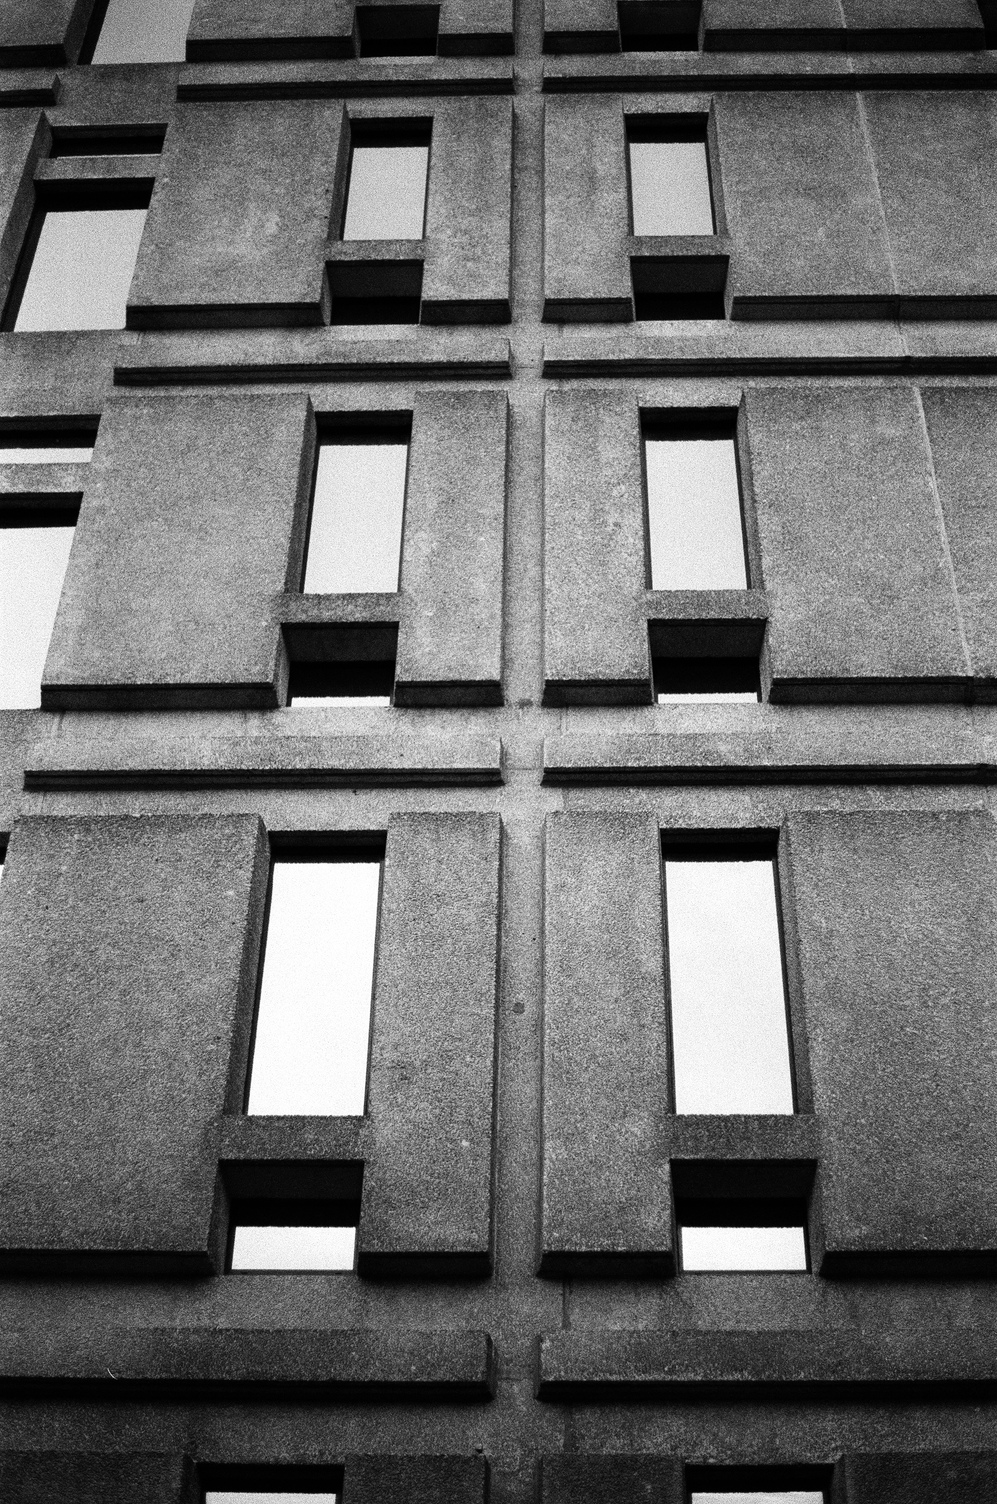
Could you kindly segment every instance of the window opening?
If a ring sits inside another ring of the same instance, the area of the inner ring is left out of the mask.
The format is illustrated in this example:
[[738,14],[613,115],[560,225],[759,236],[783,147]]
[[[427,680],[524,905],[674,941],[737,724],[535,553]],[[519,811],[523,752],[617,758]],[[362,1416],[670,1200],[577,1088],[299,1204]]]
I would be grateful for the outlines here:
[[621,47],[626,51],[697,50],[701,4],[699,0],[621,0],[618,7]]
[[343,1470],[340,1466],[313,1465],[255,1464],[219,1465],[203,1464],[198,1468],[203,1504],[339,1504],[342,1498]]
[[270,897],[246,1111],[254,1115],[362,1115],[364,1111],[381,865],[379,858],[331,856],[327,850],[306,848],[301,854],[277,853],[272,865]]
[[439,5],[356,5],[356,18],[361,56],[385,58],[395,57],[436,56],[439,20]]
[[661,115],[629,117],[627,124],[632,230],[636,237],[714,236],[716,232],[707,149],[705,121],[699,116]]
[[736,657],[726,658],[666,658],[654,657],[653,662],[656,703],[660,705],[694,703],[758,703],[761,698],[758,663],[757,659]]
[[112,207],[72,208],[55,205],[36,210],[22,258],[5,326],[18,331],[46,331],[120,329],[125,328],[127,299],[136,263],[147,212],[147,207]]
[[365,592],[388,593],[398,592],[408,453],[408,440],[397,435],[384,441],[336,440],[323,442],[319,445],[302,589],[307,594],[335,594]]
[[194,0],[99,0],[79,60],[99,65],[108,64],[180,62],[185,60],[186,39],[192,17]]
[[355,122],[353,128],[345,211],[342,235],[343,241],[422,240],[424,233],[430,144],[428,124],[417,122],[388,131],[383,124]]
[[739,590],[749,586],[740,483],[734,434],[709,425],[705,414],[700,429],[647,426],[644,436],[644,461],[652,590]]
[[775,855],[755,847],[716,846],[665,847],[666,920],[676,1113],[683,1114],[792,1114],[795,1108]]
[[[279,1224],[250,1222],[243,1219],[233,1222],[230,1273],[320,1272],[349,1272],[355,1264],[356,1224],[347,1226],[303,1223],[297,1220]],[[302,1211],[291,1208],[280,1214],[289,1219],[304,1216]]]
[[772,1465],[711,1465],[687,1465],[686,1470],[686,1495],[691,1504],[828,1504],[831,1491],[832,1468],[822,1464]]
[[[73,538],[79,503],[67,501],[66,505],[25,508],[13,505],[0,509],[0,708],[39,708],[41,699],[41,682]],[[0,447],[0,464],[4,463],[6,453]]]

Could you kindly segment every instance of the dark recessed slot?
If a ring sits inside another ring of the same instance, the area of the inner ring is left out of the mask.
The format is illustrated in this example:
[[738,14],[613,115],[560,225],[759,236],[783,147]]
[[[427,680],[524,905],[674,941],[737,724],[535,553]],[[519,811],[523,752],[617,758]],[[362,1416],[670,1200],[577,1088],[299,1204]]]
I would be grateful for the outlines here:
[[701,0],[621,0],[618,7],[621,47],[625,51],[697,50],[698,46]]
[[197,1470],[202,1497],[218,1493],[255,1493],[279,1498],[286,1495],[307,1494],[340,1496],[343,1486],[343,1467],[322,1465],[214,1464],[201,1463]]
[[390,697],[393,693],[398,630],[396,622],[395,623],[314,625],[284,624],[284,635],[290,661],[289,699],[299,699]]
[[824,1504],[831,1498],[832,1467],[825,1464],[751,1465],[699,1465],[687,1464],[685,1470],[686,1498],[694,1504],[710,1500],[713,1495],[746,1497],[745,1504],[755,1495],[761,1504],[763,1500],[776,1504],[781,1495],[791,1495],[795,1504]]
[[393,660],[380,662],[345,661],[329,664],[292,664],[289,685],[290,699],[351,698],[379,698],[390,697],[394,689],[395,664]]
[[758,663],[756,659],[733,657],[688,657],[684,658],[653,658],[655,696],[691,696],[707,698],[731,698],[760,701],[761,693]]
[[75,528],[79,519],[80,499],[67,497],[64,501],[55,499],[20,503],[17,497],[5,497],[0,508],[0,530],[28,528]]
[[162,151],[166,130],[165,126],[119,128],[60,128],[53,132],[50,158],[81,157],[156,154]]
[[682,1269],[691,1272],[805,1272],[809,1267],[808,1241],[809,1199],[816,1168],[810,1161],[672,1161],[672,1178]]
[[[331,1272],[352,1269],[355,1255],[355,1233],[360,1217],[363,1175],[363,1162],[261,1161],[228,1161],[219,1166],[229,1203],[228,1270],[235,1272]],[[320,1230],[338,1230],[323,1238]]]
[[361,57],[391,56],[436,56],[439,21],[439,5],[356,5],[356,18]]
[[726,319],[725,295],[728,261],[727,256],[677,256],[668,258],[648,257],[631,257],[635,318],[639,321],[661,320]]
[[421,303],[423,265],[422,261],[402,262],[385,261],[353,262],[333,262],[329,268],[332,324],[414,324],[419,322]]
[[706,143],[709,116],[701,112],[680,110],[672,112],[652,114],[628,114],[625,120],[627,141],[631,144],[680,142],[693,143]]

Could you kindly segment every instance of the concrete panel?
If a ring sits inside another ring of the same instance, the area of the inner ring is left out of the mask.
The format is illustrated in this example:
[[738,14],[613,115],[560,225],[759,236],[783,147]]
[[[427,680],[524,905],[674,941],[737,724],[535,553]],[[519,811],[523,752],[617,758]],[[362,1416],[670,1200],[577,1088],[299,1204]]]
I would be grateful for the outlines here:
[[487,1504],[489,1476],[488,1462],[484,1457],[410,1456],[356,1456],[346,1458],[343,1494],[349,1504]]
[[755,0],[704,0],[704,46],[706,50],[755,51],[842,50],[845,44],[844,17],[841,0],[770,0],[761,8]]
[[544,28],[544,51],[554,53],[595,53],[618,51],[620,46],[618,12],[615,0],[543,0]]
[[411,1278],[420,1273],[485,1275],[491,1268],[493,1228],[493,1134],[498,968],[501,823],[498,816],[447,813],[393,816],[388,826],[375,980],[368,1104],[372,1138],[358,1239],[358,1266],[363,1274]]
[[6,1504],[134,1504],[138,1498],[145,1504],[197,1504],[198,1494],[194,1465],[190,1457],[178,1454],[131,1452],[124,1453],[38,1452],[0,1451],[0,1495]]
[[745,396],[746,428],[765,587],[770,604],[767,650],[773,700],[820,701],[953,699],[965,695],[970,668],[961,633],[953,578],[942,535],[923,423],[916,392],[899,387],[792,390],[750,389]]
[[47,708],[273,707],[281,703],[288,669],[272,597],[297,583],[313,458],[314,421],[305,395],[274,393],[263,396],[136,397],[113,401],[102,419],[46,667],[41,696]]
[[997,1265],[997,1021],[992,1006],[997,969],[993,822],[983,813],[795,814],[787,823],[792,915],[816,1112],[823,1128],[820,1179],[825,1246],[823,1274],[996,1271]]
[[545,320],[628,321],[633,317],[632,283],[627,252],[629,229],[629,200],[624,122],[620,97],[547,98],[544,108],[544,312]]
[[282,0],[278,6],[267,0],[196,0],[186,44],[187,61],[206,62],[309,58],[350,58],[356,55],[353,0]]
[[47,144],[49,133],[39,109],[5,110],[0,113],[0,311],[6,304],[34,205],[33,177],[36,166]]
[[685,1504],[684,1469],[680,1459],[650,1455],[568,1455],[542,1457],[541,1504],[615,1504],[625,1499],[628,1504]]
[[438,39],[438,51],[441,56],[465,56],[508,55],[514,51],[514,27],[513,0],[441,0]]
[[146,223],[128,305],[127,322],[129,328],[181,328],[321,324],[328,314],[325,253],[342,139],[343,104],[336,101],[267,101],[178,105],[174,111]]
[[997,315],[997,263],[992,252],[997,235],[997,100],[989,91],[923,92],[870,91],[863,98],[903,315],[960,318]]
[[943,519],[956,583],[961,619],[966,636],[977,698],[997,699],[997,394],[991,389],[933,389],[921,391]]
[[37,1271],[210,1273],[219,1256],[213,1227],[217,1158],[212,1128],[231,1091],[232,1061],[245,1056],[269,860],[261,823],[255,816],[27,818],[15,825],[7,854],[0,906],[0,1003],[5,1021],[0,1046],[0,1087],[5,1105],[0,1136],[0,1268]]
[[416,394],[407,486],[402,566],[403,615],[400,627],[395,689],[395,705],[493,705],[502,704],[502,646],[508,398],[501,392],[431,392]]
[[848,48],[853,51],[896,49],[912,50],[980,48],[984,46],[984,29],[979,7],[974,0],[841,0],[847,31]]
[[75,62],[95,0],[5,0],[0,15],[0,67],[9,68],[56,65]]
[[544,512],[544,701],[549,704],[651,703],[651,664],[644,604],[647,576],[640,421],[635,393],[598,390],[548,392],[545,404]]
[[478,98],[439,103],[434,112],[426,226],[426,251],[421,310],[422,323],[508,323],[511,315],[511,244],[513,103],[508,99]]
[[620,814],[554,814],[546,822],[544,885],[544,958],[543,1157],[541,1273],[601,1274],[617,1270],[673,1272],[671,1189],[664,1135],[670,1109],[669,1059],[659,828],[652,816]]
[[716,136],[726,217],[734,248],[729,275],[733,317],[791,318],[796,317],[886,317],[895,297],[883,214],[866,145],[856,96],[848,92],[722,93],[715,101]]
[[844,1456],[839,1466],[842,1476],[841,1504],[991,1504],[997,1496],[997,1452],[964,1453],[917,1452]]

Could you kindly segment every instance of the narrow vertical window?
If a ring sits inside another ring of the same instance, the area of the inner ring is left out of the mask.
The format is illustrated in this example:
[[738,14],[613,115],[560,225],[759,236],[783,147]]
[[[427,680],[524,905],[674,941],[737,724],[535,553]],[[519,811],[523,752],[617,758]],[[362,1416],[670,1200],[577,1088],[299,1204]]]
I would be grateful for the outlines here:
[[748,577],[740,485],[733,431],[693,423],[665,428],[652,423],[645,428],[644,447],[651,582],[652,590],[734,590],[748,588]]
[[704,123],[697,117],[659,115],[630,117],[627,128],[631,202],[632,232],[637,237],[713,236],[716,230]]
[[[37,507],[13,506],[0,510],[0,708],[37,708],[40,704],[42,676],[73,538],[78,504],[67,499],[67,505]],[[42,456],[33,462],[43,463],[78,451],[0,448],[0,465],[25,463],[25,457]]]
[[365,129],[360,122],[354,125],[342,239],[346,241],[367,240],[419,240],[423,239],[429,160],[429,128],[417,124],[401,132],[372,124]]
[[676,1110],[680,1114],[789,1114],[795,1111],[775,858],[747,847],[666,848],[665,871],[667,937]]
[[249,1114],[342,1116],[364,1114],[380,872],[378,860],[341,860],[308,852],[277,857],[272,866],[271,893],[247,1102]]
[[395,435],[382,441],[329,441],[319,446],[303,583],[304,593],[331,594],[363,592],[389,593],[398,591],[408,451],[408,441]]
[[184,60],[187,34],[191,21],[194,0],[98,0],[80,60],[100,64],[175,62]]
[[71,208],[55,206],[40,210],[32,223],[5,323],[16,331],[41,331],[119,329],[126,327],[126,305],[148,208],[139,206]]

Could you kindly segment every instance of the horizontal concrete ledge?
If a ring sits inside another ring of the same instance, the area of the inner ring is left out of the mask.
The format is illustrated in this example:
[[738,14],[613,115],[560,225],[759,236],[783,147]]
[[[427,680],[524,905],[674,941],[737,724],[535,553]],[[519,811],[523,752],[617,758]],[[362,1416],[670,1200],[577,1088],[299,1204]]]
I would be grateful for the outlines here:
[[24,70],[0,72],[0,108],[7,107],[14,108],[39,105],[51,105],[57,102],[60,91],[60,82],[57,74]]
[[439,96],[512,94],[515,88],[513,63],[510,57],[485,58],[441,58],[418,60],[408,64],[385,64],[372,59],[328,60],[188,65],[181,74],[177,91],[178,100],[190,101]]
[[16,503],[36,505],[51,501],[64,505],[81,497],[89,472],[89,464],[83,463],[0,464],[0,506],[10,511]]
[[358,1117],[293,1117],[234,1115],[222,1118],[219,1135],[219,1156],[221,1160],[279,1161],[286,1160],[347,1161],[362,1160],[367,1156],[368,1120]]
[[222,1330],[164,1328],[136,1330],[106,1327],[94,1332],[9,1332],[0,1339],[0,1391],[113,1395],[121,1397],[149,1394],[183,1396],[194,1394],[279,1396],[298,1393],[385,1395],[486,1401],[492,1395],[494,1360],[491,1338],[484,1332],[434,1332],[395,1328],[389,1332],[366,1329]]
[[44,746],[25,770],[24,787],[30,791],[63,790],[102,790],[297,787],[341,787],[490,786],[502,784],[500,740],[490,737],[429,738],[401,735],[290,736],[208,739],[190,744],[153,740]]
[[590,1399],[597,1396],[720,1395],[739,1394],[743,1397],[806,1390],[808,1396],[877,1392],[883,1396],[921,1391],[993,1391],[997,1384],[997,1346],[991,1333],[969,1329],[934,1331],[922,1324],[908,1333],[867,1336],[849,1330],[740,1330],[563,1332],[540,1338],[538,1396],[548,1400]]
[[121,351],[113,372],[116,386],[161,386],[318,381],[451,380],[502,379],[511,376],[511,347],[507,338],[420,331],[405,339],[349,338],[331,328],[272,330],[214,331],[194,334],[164,333],[141,337],[133,347]]
[[774,51],[767,53],[704,52],[630,53],[545,60],[543,74],[544,92],[616,92],[641,93],[725,90],[822,89],[997,88],[997,58],[991,52],[974,50],[947,54],[932,51],[847,54],[809,52],[795,53]]
[[[653,734],[562,735],[545,740],[543,782],[548,785],[704,785],[727,786],[745,784],[989,784],[997,781],[997,762],[934,747],[928,734],[917,758],[901,736],[892,743],[886,727],[879,738],[856,731],[853,740],[846,734],[833,741],[770,727],[736,733],[728,724],[709,730]],[[746,715],[754,715],[754,707],[746,706]]]

